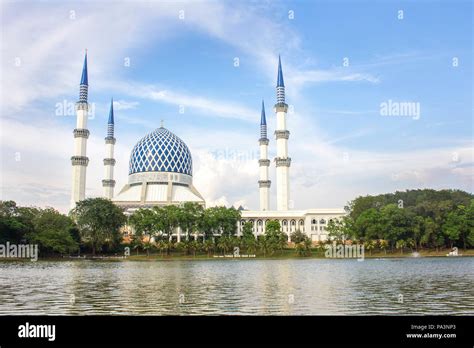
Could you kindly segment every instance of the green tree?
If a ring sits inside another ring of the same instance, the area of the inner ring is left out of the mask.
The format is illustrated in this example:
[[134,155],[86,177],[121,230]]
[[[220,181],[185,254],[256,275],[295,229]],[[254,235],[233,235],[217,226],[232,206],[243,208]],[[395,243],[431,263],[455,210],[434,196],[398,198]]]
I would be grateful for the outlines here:
[[208,257],[210,257],[213,250],[214,252],[215,248],[214,240],[208,239],[203,242],[203,246],[202,247],[205,252],[206,252]]
[[306,234],[305,234],[298,229],[295,232],[291,233],[290,237],[291,241],[292,242],[296,244],[300,243],[305,241],[307,237]]
[[20,207],[13,201],[0,201],[0,243],[4,244],[8,242],[16,244],[27,242],[27,235],[34,231],[34,223],[33,221],[40,211],[39,209],[31,207]]
[[396,248],[399,249],[400,249],[400,253],[403,254],[403,249],[405,248],[406,244],[405,240],[399,240],[397,241],[396,242]]
[[126,222],[126,218],[122,210],[108,199],[100,198],[89,198],[77,203],[75,208],[71,211],[71,215],[76,222],[80,232],[82,241],[91,247],[93,256],[106,244],[111,245],[117,245],[120,241],[122,237],[119,230],[122,225]]
[[185,202],[179,209],[177,213],[178,215],[178,224],[180,228],[184,231],[186,236],[186,240],[189,240],[189,235],[197,231],[199,226],[199,220],[202,216],[204,210],[201,204],[193,202]]
[[144,243],[150,241],[157,236],[160,226],[154,210],[148,209],[140,208],[131,215],[128,220],[130,225],[134,228],[133,238],[136,244],[140,247],[144,249]]
[[287,245],[287,235],[282,232],[280,224],[277,220],[272,220],[274,221],[270,221],[266,224],[266,228],[264,236],[266,248],[266,251],[273,255],[275,250],[283,250]]
[[38,212],[38,214],[34,220],[34,231],[28,234],[28,240],[32,243],[38,245],[42,253],[49,254],[64,254],[71,253],[78,250],[78,244],[74,239],[71,233],[74,227],[74,223],[70,217],[66,216],[51,208],[47,208]]
[[387,249],[389,244],[388,243],[387,241],[382,239],[383,240],[379,240],[379,245],[380,249],[382,249],[386,255],[386,249]]
[[472,220],[468,221],[469,211],[464,205],[459,205],[456,209],[448,213],[447,216],[446,221],[443,225],[443,230],[450,243],[451,249],[457,241],[462,242],[464,250],[466,248],[470,239],[469,236],[472,232]]
[[351,223],[350,224],[351,218],[347,216],[341,219],[331,219],[328,224],[326,228],[328,232],[328,236],[329,236],[331,240],[335,240],[338,242],[342,243],[349,238],[351,233],[350,229]]
[[225,254],[232,248],[233,244],[232,239],[231,237],[227,235],[220,236],[217,242],[217,248],[222,251],[223,254]]
[[375,248],[376,244],[374,240],[368,240],[364,242],[364,245],[363,243],[365,249],[369,251],[369,255],[372,255],[372,250]]

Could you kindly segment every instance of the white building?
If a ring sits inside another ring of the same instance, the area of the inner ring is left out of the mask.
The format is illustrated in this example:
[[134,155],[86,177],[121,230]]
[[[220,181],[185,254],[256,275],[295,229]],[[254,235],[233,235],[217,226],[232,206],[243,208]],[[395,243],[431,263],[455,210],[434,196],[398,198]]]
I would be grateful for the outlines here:
[[[190,150],[181,139],[162,125],[138,141],[131,152],[128,181],[118,193],[114,195],[115,180],[113,178],[115,161],[114,156],[114,146],[116,142],[114,135],[114,115],[112,101],[110,110],[105,141],[105,156],[104,161],[105,177],[102,181],[105,196],[129,213],[137,209],[188,202],[197,202],[205,207],[205,201],[193,184],[192,158]],[[287,128],[287,116],[288,106],[285,100],[285,89],[281,61],[279,57],[276,93],[276,102],[274,109],[276,116],[276,129],[275,133],[277,156],[274,160],[276,173],[276,210],[270,210],[270,195],[271,183],[269,176],[271,161],[267,158],[270,141],[267,136],[267,126],[264,103],[262,102],[259,145],[260,149],[259,168],[259,195],[260,211],[241,210],[242,218],[238,225],[238,234],[242,233],[242,227],[247,221],[253,224],[254,234],[259,235],[265,233],[265,225],[272,220],[278,220],[289,239],[291,233],[299,230],[307,235],[314,241],[322,241],[327,239],[327,224],[333,219],[338,219],[345,214],[344,209],[322,209],[290,210],[290,171],[291,159],[288,152],[289,132]],[[89,133],[87,129],[87,100],[88,84],[86,55],[80,88],[80,100],[77,104],[77,127],[74,131],[75,139],[75,153],[72,158],[73,170],[72,207],[78,201],[85,198],[86,169],[88,161],[86,154],[86,143]],[[177,240],[181,240],[181,232],[177,229],[176,234]]]

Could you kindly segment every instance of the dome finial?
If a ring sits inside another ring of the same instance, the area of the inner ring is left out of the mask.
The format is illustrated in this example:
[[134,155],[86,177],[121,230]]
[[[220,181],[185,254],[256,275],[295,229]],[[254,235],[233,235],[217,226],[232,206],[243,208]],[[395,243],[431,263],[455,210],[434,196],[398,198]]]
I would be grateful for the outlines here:
[[162,119],[160,123],[160,128],[164,128],[164,120]]

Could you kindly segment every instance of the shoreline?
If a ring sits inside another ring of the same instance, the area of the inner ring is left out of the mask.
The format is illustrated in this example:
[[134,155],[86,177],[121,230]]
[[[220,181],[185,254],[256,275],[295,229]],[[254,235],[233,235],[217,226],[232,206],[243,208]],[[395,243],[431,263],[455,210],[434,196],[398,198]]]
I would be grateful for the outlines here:
[[[352,257],[354,258],[336,257],[325,257],[324,253],[314,251],[313,255],[305,256],[300,256],[295,254],[294,250],[286,250],[281,253],[265,256],[261,255],[257,255],[250,257],[245,256],[235,257],[231,255],[215,255],[209,256],[202,254],[194,256],[188,255],[175,255],[177,254],[167,255],[151,254],[148,256],[143,254],[126,256],[102,255],[93,257],[90,255],[79,256],[48,257],[38,258],[38,261],[113,261],[117,262],[130,261],[187,261],[238,260],[304,260],[312,259],[333,260],[359,260],[362,258]],[[402,254],[398,253],[374,253],[371,255],[364,255],[364,259],[402,259],[411,258],[415,259],[428,258],[442,258],[455,259],[467,257],[474,257],[474,249],[470,249],[460,252],[459,256],[447,256],[448,251],[429,251],[413,253],[406,253]],[[17,261],[36,262],[29,259],[21,258],[0,258],[0,262],[10,262]]]

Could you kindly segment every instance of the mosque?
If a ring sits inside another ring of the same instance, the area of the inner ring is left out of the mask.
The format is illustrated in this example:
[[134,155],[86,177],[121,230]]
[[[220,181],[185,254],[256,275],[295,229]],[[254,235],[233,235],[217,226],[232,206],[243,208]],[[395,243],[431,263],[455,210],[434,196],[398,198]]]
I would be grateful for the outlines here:
[[[134,147],[130,155],[128,181],[118,193],[114,194],[115,185],[114,174],[114,146],[116,142],[114,135],[114,113],[112,100],[110,107],[105,144],[103,195],[125,210],[129,214],[137,209],[174,204],[178,205],[187,202],[195,202],[205,207],[205,200],[193,184],[193,165],[191,152],[185,142],[162,125],[139,140]],[[346,213],[343,209],[320,209],[292,210],[290,206],[290,173],[291,159],[288,154],[288,142],[290,133],[287,129],[287,116],[288,106],[285,100],[285,88],[281,60],[279,56],[276,92],[276,103],[274,107],[277,125],[275,133],[277,155],[274,160],[276,173],[276,210],[270,210],[270,196],[271,182],[269,178],[269,171],[272,163],[268,157],[268,149],[270,142],[267,135],[267,126],[265,108],[263,101],[260,119],[260,137],[258,141],[260,150],[258,183],[260,210],[242,210],[237,234],[241,234],[244,223],[250,221],[253,225],[255,235],[264,234],[267,221],[279,220],[283,232],[289,235],[298,229],[310,237],[312,241],[323,241],[328,238],[326,228],[329,221],[340,218]],[[74,154],[71,158],[72,166],[72,185],[71,208],[79,201],[85,199],[86,171],[89,160],[86,154],[89,131],[87,127],[88,91],[87,53],[86,52],[79,90],[79,100],[76,104],[77,122],[74,131]],[[178,228],[175,233],[177,240],[181,241],[181,232]]]

